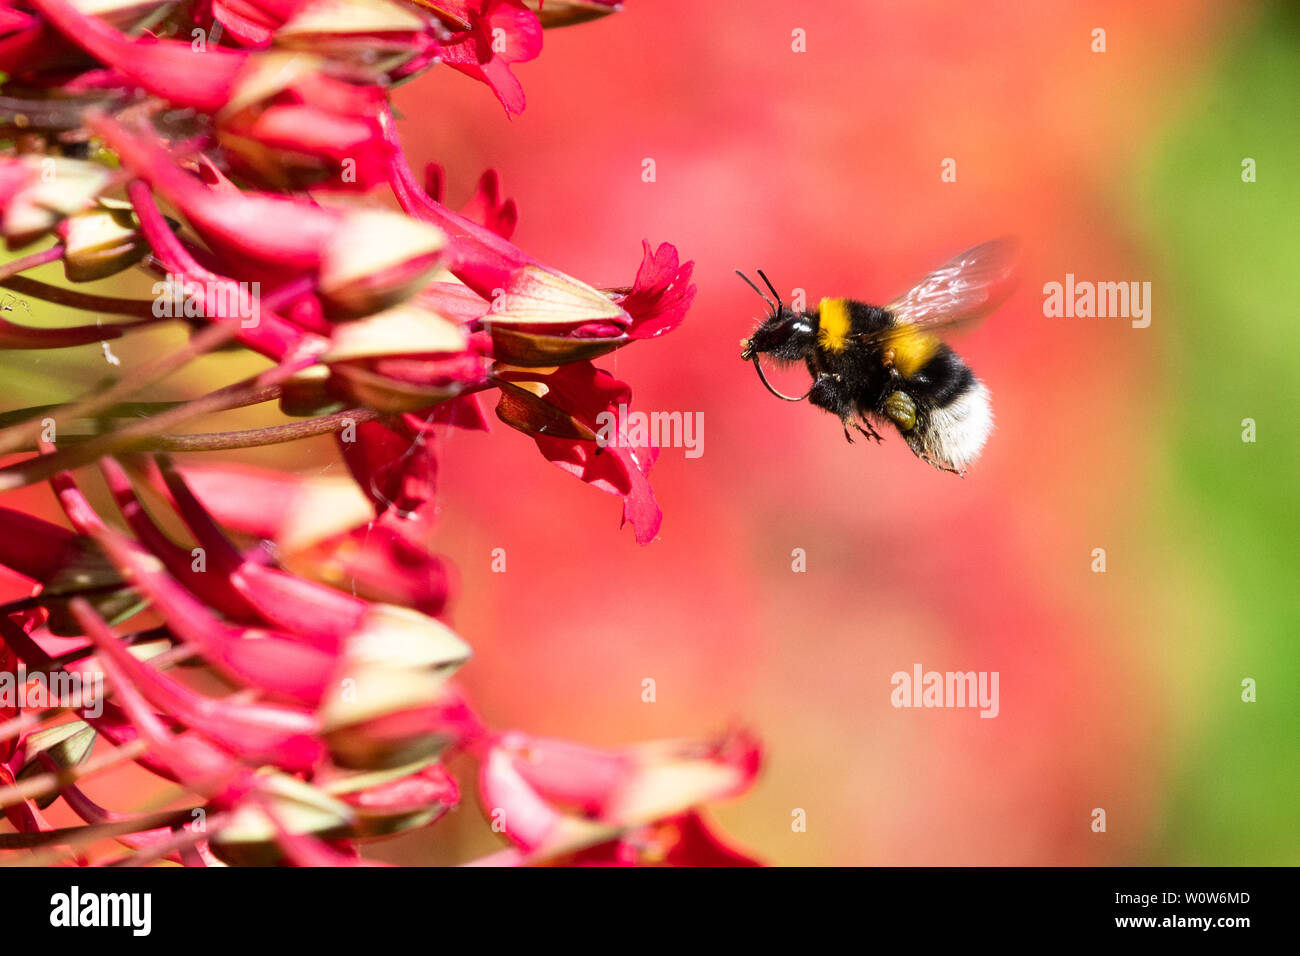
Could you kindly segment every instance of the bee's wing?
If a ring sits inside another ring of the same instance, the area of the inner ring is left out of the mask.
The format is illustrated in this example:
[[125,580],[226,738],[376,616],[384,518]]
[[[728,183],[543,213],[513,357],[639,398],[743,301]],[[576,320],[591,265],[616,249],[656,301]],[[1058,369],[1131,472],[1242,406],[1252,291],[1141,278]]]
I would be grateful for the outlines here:
[[[945,333],[956,327],[977,322],[1002,304],[1014,288],[1017,245],[1012,239],[996,239],[962,252],[931,272],[906,293],[886,306],[900,324],[912,324],[917,332]],[[887,329],[873,337],[888,338],[892,330]]]

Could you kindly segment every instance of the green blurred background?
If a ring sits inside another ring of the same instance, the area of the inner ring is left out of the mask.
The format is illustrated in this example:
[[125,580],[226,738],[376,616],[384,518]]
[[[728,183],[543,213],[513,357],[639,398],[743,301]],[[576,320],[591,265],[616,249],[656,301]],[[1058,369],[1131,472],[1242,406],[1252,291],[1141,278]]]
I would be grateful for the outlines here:
[[[1142,207],[1153,255],[1171,277],[1180,334],[1169,343],[1168,439],[1161,442],[1159,504],[1147,523],[1150,534],[1167,536],[1166,559],[1188,566],[1201,586],[1172,594],[1187,620],[1185,665],[1175,673],[1187,682],[1186,727],[1170,749],[1171,777],[1164,819],[1146,858],[1155,863],[1295,864],[1300,857],[1300,591],[1300,502],[1296,501],[1300,461],[1297,376],[1300,367],[1300,130],[1300,7],[1276,3],[1253,13],[1247,22],[1225,33],[1207,76],[1175,120],[1160,130],[1143,174]],[[1256,160],[1257,178],[1251,185],[1223,171],[1241,167],[1244,156]],[[1240,681],[1249,676],[1258,683],[1258,702],[1242,703]],[[1256,421],[1256,443],[1240,440],[1245,418]],[[1209,618],[1200,611],[1212,600],[1216,613]]]

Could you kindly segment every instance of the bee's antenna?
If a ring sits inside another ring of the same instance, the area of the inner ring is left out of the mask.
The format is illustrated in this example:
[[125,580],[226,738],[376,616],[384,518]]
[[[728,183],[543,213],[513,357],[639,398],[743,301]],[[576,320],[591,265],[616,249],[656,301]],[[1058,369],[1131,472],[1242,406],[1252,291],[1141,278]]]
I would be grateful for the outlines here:
[[776,397],[785,401],[792,402],[800,402],[807,398],[811,392],[811,388],[804,396],[798,397],[794,397],[788,396],[778,391],[768,382],[763,371],[758,355],[756,353],[753,357],[753,363],[761,381],[768,391]]
[[775,289],[773,285],[764,272],[760,268],[757,272],[774,296],[778,304],[778,312],[785,309],[780,295]]
[[760,296],[763,300],[772,310],[774,315],[779,312],[778,306],[772,302],[752,280],[737,269],[736,274]]

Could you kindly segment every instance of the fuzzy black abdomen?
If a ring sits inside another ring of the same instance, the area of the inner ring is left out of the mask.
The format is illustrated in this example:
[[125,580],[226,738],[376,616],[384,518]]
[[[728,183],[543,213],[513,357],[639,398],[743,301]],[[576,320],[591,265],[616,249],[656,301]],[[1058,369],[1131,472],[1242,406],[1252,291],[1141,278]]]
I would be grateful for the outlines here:
[[906,392],[921,406],[933,408],[946,407],[976,384],[974,374],[966,363],[946,345],[940,345],[931,358],[913,375],[899,380],[899,389]]

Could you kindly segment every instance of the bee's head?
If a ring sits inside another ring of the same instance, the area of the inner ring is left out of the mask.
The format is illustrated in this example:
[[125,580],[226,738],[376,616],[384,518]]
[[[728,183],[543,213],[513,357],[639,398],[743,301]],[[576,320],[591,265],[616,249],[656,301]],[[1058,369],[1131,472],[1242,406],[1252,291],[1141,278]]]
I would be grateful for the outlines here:
[[785,401],[798,402],[808,397],[812,390],[800,397],[788,396],[774,388],[765,376],[759,356],[765,353],[780,361],[796,361],[810,355],[816,344],[817,320],[805,313],[796,312],[786,307],[767,276],[760,269],[758,273],[774,297],[770,300],[744,273],[736,272],[770,307],[771,313],[749,339],[743,340],[741,358],[746,361],[752,360],[759,378],[770,393]]
[[816,320],[807,314],[794,311],[785,306],[779,294],[761,269],[758,273],[772,294],[771,300],[744,273],[736,272],[769,306],[771,313],[750,338],[742,342],[742,360],[756,359],[759,354],[767,354],[781,361],[794,361],[804,358],[813,350],[816,338]]
[[767,318],[743,345],[742,358],[749,359],[760,354],[767,354],[780,361],[796,361],[804,358],[812,351],[816,340],[815,320],[806,314],[782,308]]

